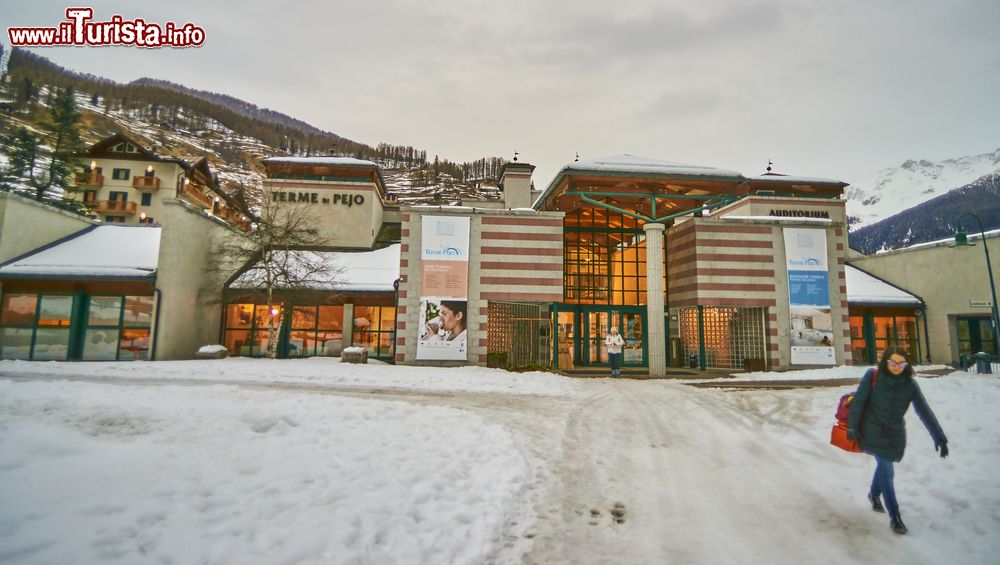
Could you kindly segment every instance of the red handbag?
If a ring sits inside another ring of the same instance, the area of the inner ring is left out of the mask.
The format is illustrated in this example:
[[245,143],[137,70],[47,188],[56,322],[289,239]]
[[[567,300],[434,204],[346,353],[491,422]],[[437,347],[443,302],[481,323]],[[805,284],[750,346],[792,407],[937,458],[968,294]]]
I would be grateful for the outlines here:
[[[862,451],[857,441],[848,440],[847,434],[848,430],[847,423],[850,413],[851,404],[854,399],[854,393],[843,394],[839,402],[835,416],[839,422],[832,427],[830,443],[835,446],[846,451],[859,453]],[[872,391],[877,383],[878,373],[877,368],[873,374],[871,382]]]
[[832,427],[830,440],[831,444],[848,452],[861,452],[858,442],[847,439],[848,428],[838,423]]

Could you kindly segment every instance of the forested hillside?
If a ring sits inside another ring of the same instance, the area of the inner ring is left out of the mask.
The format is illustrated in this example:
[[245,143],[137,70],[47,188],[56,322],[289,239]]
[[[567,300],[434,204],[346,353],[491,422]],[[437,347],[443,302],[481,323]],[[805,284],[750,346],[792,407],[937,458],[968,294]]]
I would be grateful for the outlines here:
[[404,202],[453,202],[463,198],[495,198],[498,173],[505,159],[489,156],[461,164],[436,156],[429,158],[426,150],[387,143],[360,143],[317,128],[295,118],[223,94],[194,90],[174,82],[145,78],[123,84],[92,75],[69,71],[38,55],[16,48],[10,55],[7,73],[0,78],[0,95],[4,111],[0,113],[0,153],[10,154],[12,137],[21,126],[40,134],[39,157],[44,162],[47,145],[41,135],[43,122],[56,94],[72,88],[82,115],[81,138],[87,144],[120,130],[168,152],[206,154],[219,174],[223,189],[235,191],[234,182],[252,190],[261,183],[260,159],[272,155],[316,156],[339,155],[375,161],[383,168],[388,187]]

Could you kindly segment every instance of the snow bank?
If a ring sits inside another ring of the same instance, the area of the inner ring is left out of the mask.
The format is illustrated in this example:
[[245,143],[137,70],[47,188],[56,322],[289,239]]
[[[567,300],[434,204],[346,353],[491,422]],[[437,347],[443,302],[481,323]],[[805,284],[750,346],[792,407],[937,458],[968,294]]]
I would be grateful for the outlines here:
[[184,379],[219,381],[226,383],[258,382],[265,383],[295,383],[325,386],[483,393],[510,393],[522,395],[571,396],[580,390],[581,381],[550,373],[537,372],[517,373],[478,367],[443,368],[387,365],[370,361],[368,365],[341,364],[339,358],[317,357],[294,360],[278,360],[239,357],[216,360],[134,362],[92,362],[80,363],[0,360],[0,374],[41,374],[57,376],[81,376],[91,378]]
[[0,560],[22,563],[430,563],[482,563],[495,548],[501,529],[519,507],[519,494],[529,470],[509,432],[465,410],[295,392],[242,390],[235,387],[128,387],[89,383],[0,381]]

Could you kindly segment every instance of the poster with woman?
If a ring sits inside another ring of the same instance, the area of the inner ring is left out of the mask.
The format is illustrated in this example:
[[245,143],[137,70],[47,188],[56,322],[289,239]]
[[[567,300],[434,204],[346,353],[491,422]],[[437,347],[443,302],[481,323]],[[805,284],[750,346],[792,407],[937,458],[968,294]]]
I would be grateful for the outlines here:
[[422,349],[427,359],[465,359],[467,355],[467,301],[435,298],[424,298],[421,302],[419,321],[420,334],[418,344],[418,349]]
[[418,325],[417,360],[464,360],[468,358],[467,338],[468,310],[468,267],[470,232],[470,221],[468,217],[441,216],[423,216],[421,224],[421,297]]

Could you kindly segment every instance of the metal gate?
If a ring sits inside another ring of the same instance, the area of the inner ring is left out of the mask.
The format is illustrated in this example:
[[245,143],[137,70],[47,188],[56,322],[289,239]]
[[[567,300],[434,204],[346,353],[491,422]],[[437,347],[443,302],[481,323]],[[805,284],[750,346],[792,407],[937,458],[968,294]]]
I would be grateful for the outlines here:
[[552,366],[552,322],[548,304],[497,302],[491,301],[488,306],[487,363],[488,367],[505,368],[514,368],[532,366]]
[[681,308],[680,313],[680,330],[682,345],[682,359],[700,363],[703,355],[705,368],[718,368],[756,370],[766,370],[766,313],[764,308],[744,307],[704,306],[705,307]]

